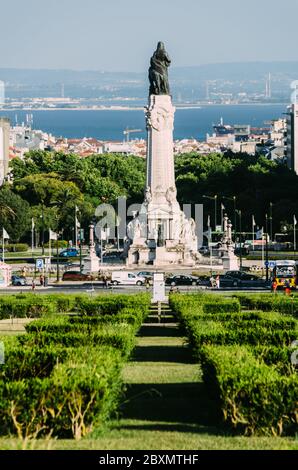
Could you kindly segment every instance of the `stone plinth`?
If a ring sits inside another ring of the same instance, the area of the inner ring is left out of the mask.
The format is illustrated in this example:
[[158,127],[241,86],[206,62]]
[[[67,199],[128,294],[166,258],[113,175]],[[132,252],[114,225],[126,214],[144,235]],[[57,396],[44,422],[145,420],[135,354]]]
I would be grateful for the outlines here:
[[234,245],[232,239],[232,225],[226,214],[225,214],[223,222],[223,237],[220,250],[222,263],[223,263],[223,269],[227,271],[235,270],[239,270],[239,264],[238,259],[234,252]]
[[86,274],[90,274],[94,273],[98,274],[100,267],[99,259],[96,254],[94,239],[94,225],[90,225],[90,238],[89,251],[88,256],[83,259],[83,273]]

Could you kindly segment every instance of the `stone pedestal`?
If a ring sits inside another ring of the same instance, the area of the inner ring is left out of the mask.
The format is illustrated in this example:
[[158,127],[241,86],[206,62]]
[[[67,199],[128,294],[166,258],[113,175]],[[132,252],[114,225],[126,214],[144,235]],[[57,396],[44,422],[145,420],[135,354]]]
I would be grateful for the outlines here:
[[94,239],[94,225],[90,225],[90,238],[89,251],[88,256],[83,259],[83,273],[86,274],[98,274],[100,268],[100,264],[99,259],[96,254]]
[[238,271],[239,269],[239,265],[238,258],[233,254],[235,253],[232,253],[222,256],[223,268],[226,271],[230,271],[234,270]]
[[173,145],[174,109],[170,95],[150,95],[146,114],[148,138],[147,149],[147,174],[144,201],[139,212],[128,226],[128,235],[130,242],[127,248],[127,265],[152,263],[156,267],[161,266],[179,264],[190,266],[195,264],[198,257],[195,220],[186,218],[177,201],[177,192],[175,182]]
[[225,213],[223,224],[223,233],[224,231],[223,238],[221,244],[220,252],[223,265],[223,269],[227,271],[235,270],[239,270],[239,266],[238,259],[234,253],[234,245],[232,239],[232,225]]

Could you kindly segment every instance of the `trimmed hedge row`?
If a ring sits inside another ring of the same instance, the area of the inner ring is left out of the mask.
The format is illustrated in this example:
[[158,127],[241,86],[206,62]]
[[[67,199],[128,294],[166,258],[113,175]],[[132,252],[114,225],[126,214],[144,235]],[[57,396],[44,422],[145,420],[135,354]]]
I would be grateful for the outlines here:
[[285,314],[289,314],[294,316],[298,318],[298,296],[288,297],[282,295],[264,294],[260,295],[254,294],[237,294],[233,296],[233,297],[240,301],[241,306],[251,310],[255,309],[265,311],[276,311]]
[[51,295],[39,296],[35,294],[21,294],[17,295],[5,296],[0,297],[0,320],[12,317],[19,318],[38,318],[56,313],[65,313],[74,311],[86,315],[97,315],[116,314],[121,310],[127,308],[142,311],[143,320],[148,313],[150,306],[150,296],[147,294],[140,294],[133,296],[123,295],[99,296],[91,299],[86,295],[79,296],[61,295]]
[[[130,356],[135,344],[135,335],[149,309],[150,301],[148,296],[135,296],[139,308],[133,309],[131,299],[127,296],[118,296],[117,300],[104,301],[106,308],[103,315],[94,316],[78,315],[47,315],[27,325],[27,334],[15,338],[4,337],[5,349],[5,364],[0,369],[0,432],[5,435],[17,432],[19,438],[34,438],[42,436],[69,437],[81,438],[94,428],[107,420],[116,409],[122,391],[121,370],[125,360]],[[57,307],[57,296],[48,296],[41,299],[39,306],[53,305]],[[73,297],[68,305],[68,299],[59,296],[61,308],[73,308]],[[37,299],[34,295],[23,298],[14,299],[30,307],[30,299]],[[113,315],[108,315],[111,304],[113,307]],[[10,301],[4,301],[2,305],[9,306]]]
[[204,380],[211,394],[219,399],[220,408],[222,412],[224,420],[235,428],[240,430],[247,434],[272,434],[276,435],[291,434],[297,429],[298,421],[297,411],[298,407],[298,376],[294,374],[287,376],[281,375],[273,368],[260,361],[246,348],[242,346],[204,346],[201,350],[201,357]]
[[134,328],[126,324],[119,324],[115,325],[108,325],[90,329],[88,326],[85,330],[79,331],[75,329],[71,329],[70,331],[60,331],[52,332],[44,331],[37,333],[33,333],[21,336],[19,340],[21,344],[25,346],[42,348],[55,343],[67,348],[71,347],[105,345],[111,346],[119,350],[124,358],[128,358],[132,351],[135,345]]
[[[284,314],[273,311],[259,311],[253,309],[262,304],[256,303],[245,303],[253,310],[240,312],[235,308],[229,311],[224,308],[230,302],[219,296],[211,302],[210,296],[192,296],[184,296],[172,295],[171,300],[171,308],[175,310],[185,329],[195,355],[202,363],[204,380],[215,399],[225,421],[237,429],[248,434],[294,434],[298,423],[298,381],[295,368],[291,363],[291,343],[298,338],[297,321],[292,315],[285,315],[289,308],[281,307]],[[266,305],[272,307],[271,298]]]
[[45,378],[36,378],[30,377],[22,380],[0,381],[0,432],[5,435],[17,432],[19,438],[35,438],[44,436],[71,437],[80,438],[84,436],[96,426],[103,424],[117,408],[121,387],[121,370],[123,363],[120,353],[113,348],[104,347],[78,348],[65,362],[56,364],[50,376]]

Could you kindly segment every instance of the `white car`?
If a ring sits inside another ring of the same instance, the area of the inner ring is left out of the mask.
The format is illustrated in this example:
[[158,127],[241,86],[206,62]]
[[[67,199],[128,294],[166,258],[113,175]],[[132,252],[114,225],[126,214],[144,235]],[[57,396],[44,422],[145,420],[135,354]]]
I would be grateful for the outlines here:
[[139,286],[144,285],[146,280],[145,277],[139,276],[136,274],[132,272],[118,271],[119,272],[114,272],[112,273],[112,277],[111,284],[115,286],[116,285],[135,285]]

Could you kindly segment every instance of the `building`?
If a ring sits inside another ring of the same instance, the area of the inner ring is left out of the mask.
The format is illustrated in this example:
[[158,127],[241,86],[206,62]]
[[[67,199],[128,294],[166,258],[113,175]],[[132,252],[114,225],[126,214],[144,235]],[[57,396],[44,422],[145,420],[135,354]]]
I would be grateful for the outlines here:
[[288,107],[287,120],[287,163],[289,168],[293,170],[298,174],[298,104],[293,104]]
[[8,173],[9,163],[9,158],[10,136],[10,120],[7,118],[0,118],[0,185],[3,185],[4,180]]
[[4,82],[0,80],[0,107],[3,107],[5,104],[5,84]]

